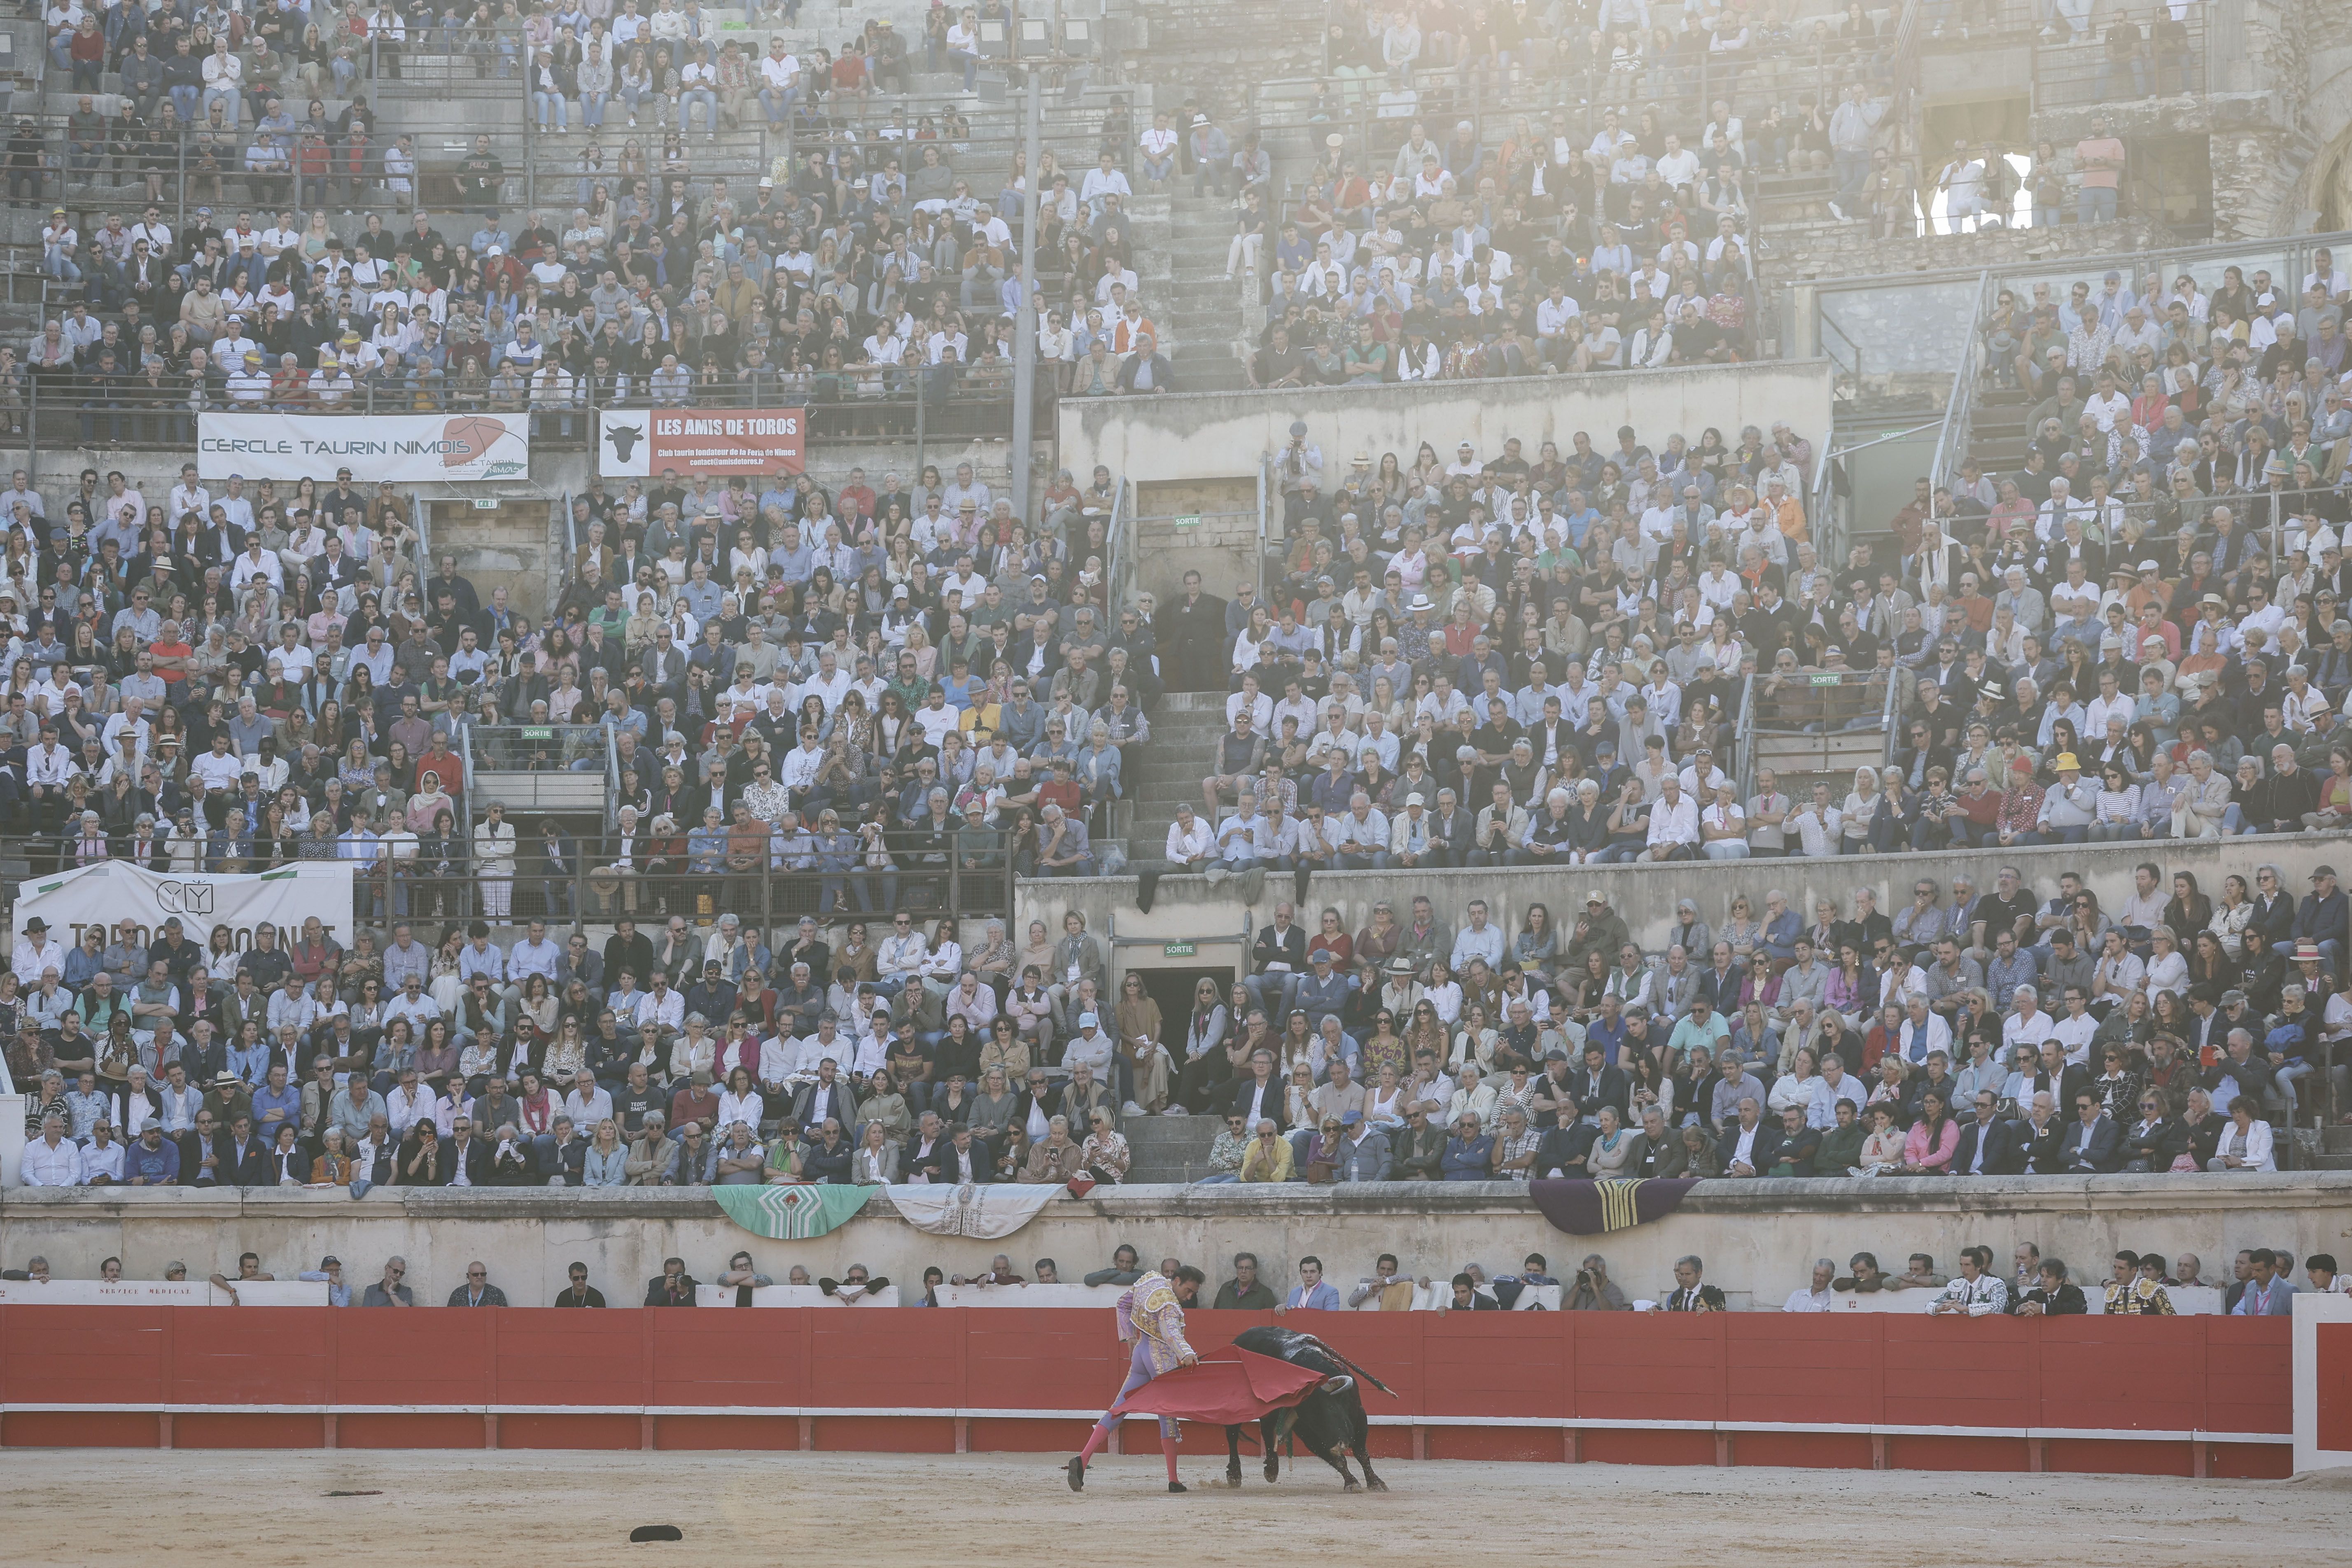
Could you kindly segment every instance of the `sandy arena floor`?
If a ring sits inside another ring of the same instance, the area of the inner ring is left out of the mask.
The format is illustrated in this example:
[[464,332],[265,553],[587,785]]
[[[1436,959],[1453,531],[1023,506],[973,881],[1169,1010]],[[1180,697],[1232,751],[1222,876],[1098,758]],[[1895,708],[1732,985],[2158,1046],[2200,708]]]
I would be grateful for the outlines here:
[[[464,1567],[498,1561],[564,1563],[793,1560],[810,1552],[862,1563],[1035,1564],[1086,1555],[1081,1531],[1108,1526],[1104,1542],[1150,1542],[1169,1560],[1239,1563],[1301,1549],[1318,1561],[1460,1562],[1467,1549],[1543,1543],[1558,1557],[1590,1548],[1622,1561],[1626,1542],[1654,1542],[1642,1559],[1687,1563],[1849,1562],[1855,1542],[1874,1541],[1909,1568],[1975,1568],[1994,1562],[2128,1562],[2144,1568],[2231,1562],[2352,1563],[2344,1523],[2352,1483],[2197,1480],[1396,1461],[1388,1495],[1346,1495],[1320,1465],[1229,1492],[1213,1465],[1187,1462],[1188,1496],[1166,1495],[1158,1457],[1108,1459],[1074,1496],[1050,1458],[527,1453],[269,1453],[11,1450],[0,1458],[0,1535],[11,1562],[271,1566],[360,1555]],[[627,1531],[646,1521],[678,1524],[681,1544],[629,1546]],[[329,1499],[324,1492],[364,1488],[383,1495]]]

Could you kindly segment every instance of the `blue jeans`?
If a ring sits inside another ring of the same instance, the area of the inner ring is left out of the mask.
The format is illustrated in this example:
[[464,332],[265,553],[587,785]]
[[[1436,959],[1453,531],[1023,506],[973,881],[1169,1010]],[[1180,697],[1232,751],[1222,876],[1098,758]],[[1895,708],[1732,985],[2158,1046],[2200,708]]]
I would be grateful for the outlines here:
[[972,52],[961,50],[950,50],[948,55],[950,67],[961,70],[963,78],[963,88],[966,92],[973,90],[976,84],[976,71],[979,57]]
[[567,103],[562,93],[548,91],[533,91],[532,101],[540,130],[544,131],[549,128],[551,110],[554,130],[562,131],[568,128]]
[[689,132],[693,108],[698,102],[703,108],[707,131],[715,137],[718,127],[718,105],[715,93],[709,89],[698,88],[682,91],[678,98],[678,130],[682,136]]
[[611,93],[592,93],[583,90],[581,95],[581,114],[583,126],[593,128],[600,127],[604,124],[606,107],[611,98]]
[[2118,193],[2116,187],[2095,187],[2084,186],[2079,191],[2077,222],[2082,225],[2114,222],[2118,216]]
[[795,89],[761,88],[757,97],[769,125],[782,124],[789,121],[797,94]]
[[1870,155],[1867,149],[1852,151],[1841,150],[1833,151],[1833,163],[1837,177],[1836,193],[1841,200],[1860,195],[1867,182],[1870,166]]
[[210,109],[217,102],[225,107],[225,122],[233,127],[238,123],[240,94],[236,89],[218,89],[209,88],[203,90],[200,105],[200,113],[208,120]]

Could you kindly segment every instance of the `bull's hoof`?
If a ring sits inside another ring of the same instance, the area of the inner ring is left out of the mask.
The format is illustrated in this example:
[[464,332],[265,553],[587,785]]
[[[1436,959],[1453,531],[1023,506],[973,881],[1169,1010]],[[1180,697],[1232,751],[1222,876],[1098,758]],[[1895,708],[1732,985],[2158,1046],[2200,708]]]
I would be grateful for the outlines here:
[[1270,1453],[1264,1466],[1265,1479],[1270,1484],[1278,1481],[1279,1470],[1278,1459]]
[[1384,1480],[1373,1478],[1367,1483],[1370,1489],[1373,1491],[1384,1492],[1390,1489]]
[[1351,1477],[1343,1479],[1343,1491],[1353,1492],[1362,1489],[1360,1484]]
[[1243,1477],[1238,1468],[1229,1470],[1225,1478],[1225,1483],[1230,1489],[1239,1489],[1243,1485]]

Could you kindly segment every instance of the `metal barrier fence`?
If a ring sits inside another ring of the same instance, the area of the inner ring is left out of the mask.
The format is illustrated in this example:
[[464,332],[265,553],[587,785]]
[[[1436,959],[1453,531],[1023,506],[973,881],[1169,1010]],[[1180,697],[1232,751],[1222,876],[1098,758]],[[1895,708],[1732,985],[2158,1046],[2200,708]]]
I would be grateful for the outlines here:
[[[257,874],[306,858],[356,860],[352,916],[354,930],[402,921],[460,925],[478,918],[499,926],[537,920],[573,930],[621,917],[657,922],[675,915],[703,924],[732,912],[748,924],[790,924],[803,915],[846,920],[902,911],[961,919],[1011,918],[1013,877],[999,843],[997,865],[969,866],[965,857],[929,848],[913,835],[890,834],[882,847],[895,863],[834,875],[757,864],[761,851],[751,849],[748,867],[719,854],[705,870],[684,839],[637,839],[630,864],[615,868],[617,845],[564,839],[570,861],[560,872],[549,870],[536,838],[525,834],[509,876],[487,875],[463,839],[404,839],[388,852],[380,841],[225,845],[184,860],[159,847],[150,862],[157,868]],[[27,866],[26,874],[0,874],[0,901],[13,905],[24,882],[84,863],[77,845],[57,837],[0,837],[0,862]],[[128,847],[127,833],[113,843]]]
[[[593,386],[582,390],[570,377],[547,388],[487,377],[479,384],[444,374],[398,382],[361,381],[337,402],[299,402],[304,415],[363,417],[376,414],[476,411],[530,412],[533,444],[547,448],[586,448],[595,441],[597,414],[614,409],[802,407],[807,411],[807,439],[921,447],[930,440],[1003,439],[1011,433],[1013,396],[1011,366],[988,363],[950,372],[934,368],[874,392],[840,393],[841,375],[781,376],[756,391],[734,383],[698,387],[675,402],[635,395],[613,402]],[[200,413],[289,412],[289,402],[276,393],[247,406],[208,385],[200,397],[187,381],[141,378],[101,386],[84,377],[33,371],[17,390],[32,450],[104,445],[169,449],[194,447]],[[8,411],[11,387],[0,386],[0,413]]]
[[[2132,100],[2200,93],[2208,89],[2210,63],[2206,6],[2191,5],[2177,19],[2170,9],[2158,5],[2145,20],[2137,15],[2109,13],[2094,29],[2064,42],[2043,36],[2032,47],[2032,103],[2035,112]],[[2137,28],[2139,44],[2126,47],[2128,40],[2111,40],[2108,30],[2119,18]]]
[[1742,727],[1753,734],[1781,736],[1890,726],[1896,687],[1874,670],[1833,670],[1815,667],[1759,672],[1747,694]]

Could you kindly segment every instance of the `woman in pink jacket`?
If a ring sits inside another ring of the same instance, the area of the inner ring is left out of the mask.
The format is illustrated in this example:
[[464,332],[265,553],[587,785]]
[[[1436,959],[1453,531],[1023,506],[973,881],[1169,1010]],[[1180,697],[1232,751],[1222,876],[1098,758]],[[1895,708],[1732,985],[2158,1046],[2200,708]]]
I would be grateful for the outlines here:
[[1902,1173],[1947,1175],[1958,1142],[1958,1126],[1948,1115],[1948,1102],[1943,1091],[1930,1088],[1922,1094],[1921,1111],[1906,1137]]

